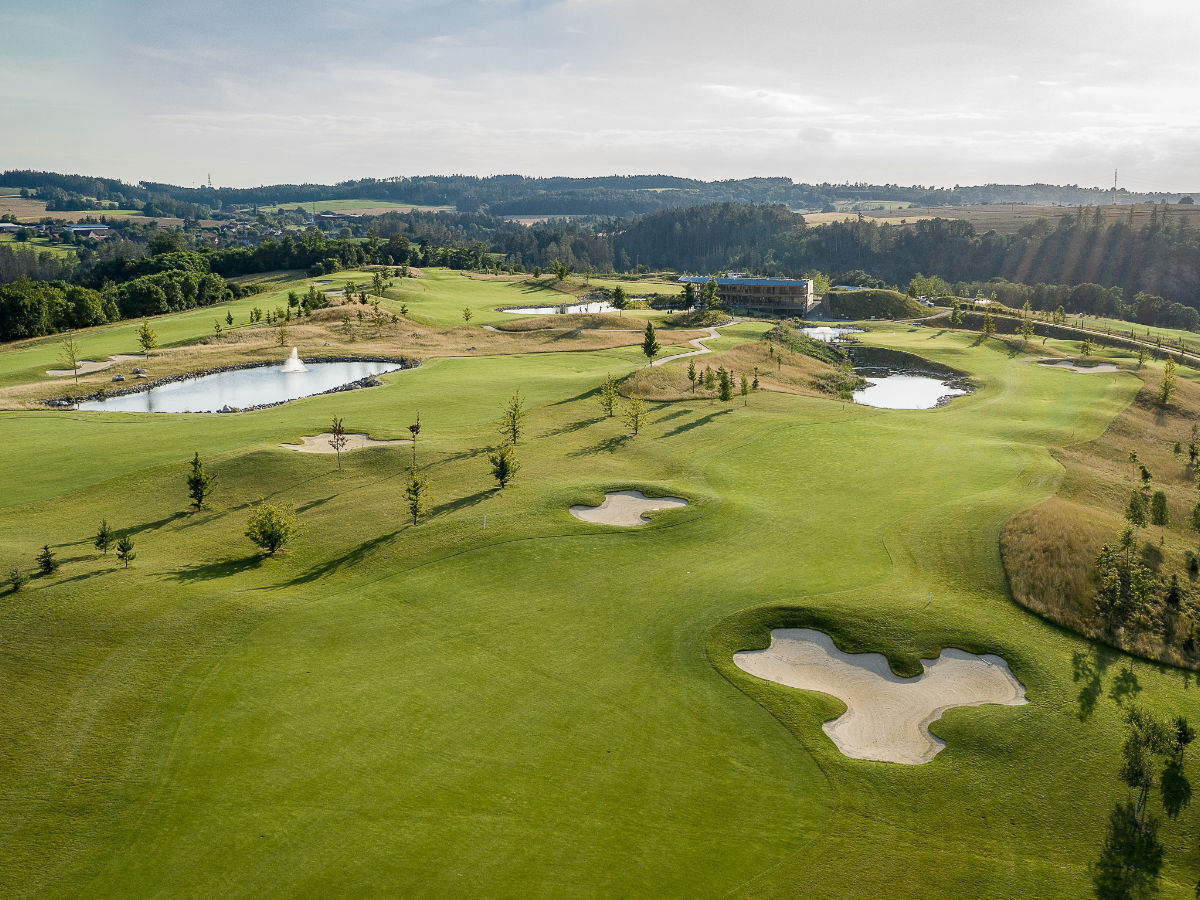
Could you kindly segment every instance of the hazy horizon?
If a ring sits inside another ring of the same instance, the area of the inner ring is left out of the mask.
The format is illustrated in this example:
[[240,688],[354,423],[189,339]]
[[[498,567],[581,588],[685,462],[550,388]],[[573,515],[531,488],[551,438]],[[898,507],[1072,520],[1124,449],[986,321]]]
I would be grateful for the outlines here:
[[833,6],[786,6],[752,0],[735,13],[715,3],[590,0],[417,3],[266,2],[252,6],[218,0],[202,8],[100,1],[85,7],[51,1],[32,9],[0,8],[0,29],[19,38],[6,48],[6,77],[0,80],[0,169],[29,168],[188,185],[245,186],[429,174],[576,176],[660,173],[708,180],[781,175],[805,182],[863,182],[936,185],[1037,182],[1111,188],[1113,168],[1120,169],[1120,186],[1136,192],[1196,190],[1200,127],[1190,96],[1200,65],[1171,41],[1198,31],[1200,9],[1180,2],[1150,2],[1131,12],[1108,0],[1047,5],[1026,0],[988,9],[927,0],[888,6],[857,0]]

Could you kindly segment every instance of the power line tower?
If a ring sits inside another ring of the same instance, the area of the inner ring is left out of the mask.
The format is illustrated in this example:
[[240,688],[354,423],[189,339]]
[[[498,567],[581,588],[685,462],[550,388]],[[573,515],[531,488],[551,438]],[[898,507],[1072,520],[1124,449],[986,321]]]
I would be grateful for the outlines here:
[[1112,205],[1116,205],[1117,200],[1118,184],[1118,170],[1114,168],[1114,175],[1112,201]]
[[211,173],[208,173],[207,184],[207,185],[210,190],[213,188],[211,176]]

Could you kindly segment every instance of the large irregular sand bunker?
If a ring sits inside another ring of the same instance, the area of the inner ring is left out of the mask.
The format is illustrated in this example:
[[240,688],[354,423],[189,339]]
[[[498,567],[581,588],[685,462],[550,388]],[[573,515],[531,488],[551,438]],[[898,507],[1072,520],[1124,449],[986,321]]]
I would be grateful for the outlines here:
[[[300,443],[282,443],[280,447],[299,452],[325,454],[333,454],[337,452],[330,442],[334,436],[330,433],[324,433],[313,436],[303,436]],[[397,446],[411,444],[411,440],[375,440],[362,433],[345,433],[346,442],[342,449],[342,452],[377,446]]]
[[825,693],[844,701],[848,710],[840,717],[824,724],[822,728],[846,757],[916,765],[928,762],[946,745],[927,730],[950,707],[988,704],[1021,705],[1027,703],[1023,687],[1000,656],[971,654],[957,649],[945,649],[935,660],[922,660],[924,673],[911,679],[893,674],[885,656],[877,653],[847,654],[837,649],[828,635],[812,629],[774,629],[769,649],[737,652],[733,658],[736,665],[751,675],[795,688]]
[[649,498],[638,490],[624,490],[606,493],[603,503],[597,507],[577,505],[570,507],[570,513],[577,518],[589,522],[621,526],[640,526],[649,522],[644,513],[657,510],[683,507],[687,505],[687,501],[680,498],[670,497]]

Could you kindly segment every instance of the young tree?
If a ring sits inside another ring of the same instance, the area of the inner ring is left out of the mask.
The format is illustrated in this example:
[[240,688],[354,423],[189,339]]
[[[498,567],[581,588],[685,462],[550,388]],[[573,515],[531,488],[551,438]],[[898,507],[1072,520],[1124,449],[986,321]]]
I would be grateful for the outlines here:
[[56,553],[47,543],[37,555],[36,560],[38,564],[40,572],[44,575],[50,575],[57,571],[59,567],[59,563],[56,558]]
[[729,373],[722,365],[718,371],[718,396],[721,402],[729,402],[732,398],[733,394],[732,381]]
[[234,318],[231,311],[227,311],[226,319],[226,323],[228,327],[232,327],[234,323]]
[[266,551],[268,555],[273,555],[299,533],[299,528],[291,507],[264,503],[252,509],[244,534],[257,546]]
[[711,277],[703,286],[703,294],[702,303],[704,311],[715,309],[720,306],[719,291],[719,287],[715,279]]
[[691,358],[688,365],[687,376],[691,384],[691,388],[694,394],[697,381],[697,372],[694,358]]
[[207,474],[204,470],[197,450],[191,463],[191,473],[185,478],[191,503],[198,512],[205,507],[205,500],[212,492],[217,476]]
[[222,330],[222,326],[219,320],[214,320],[213,329],[215,338],[219,338]]
[[696,304],[696,292],[695,285],[690,282],[686,282],[682,290],[680,297],[685,310],[689,310],[694,308]]
[[642,351],[651,362],[661,349],[657,340],[653,323],[648,321],[646,327],[642,344]]
[[468,326],[473,314],[469,306],[463,308],[461,315],[464,321]]
[[523,432],[527,412],[523,404],[523,400],[518,390],[503,408],[501,417],[497,424],[498,431],[507,438],[508,443],[515,447],[518,443]]
[[156,333],[151,329],[147,320],[143,320],[141,325],[136,332],[138,342],[144,354],[148,356],[157,346],[157,340]]
[[1143,489],[1148,489],[1153,477],[1149,469],[1142,463],[1139,467],[1139,473]]
[[714,397],[717,387],[717,379],[716,375],[710,366],[706,366],[703,375],[703,386],[710,396],[710,403]]
[[1088,358],[1092,353],[1093,345],[1090,338],[1085,338],[1081,341],[1080,348],[1081,355]]
[[1124,513],[1125,518],[1134,529],[1141,529],[1147,525],[1147,509],[1145,499],[1140,491],[1133,490]]
[[1035,335],[1035,329],[1033,321],[1026,317],[1022,322],[1020,332],[1023,342],[1028,343],[1032,340]]
[[571,267],[562,261],[555,259],[550,266],[557,282],[562,282],[571,274]]
[[626,307],[627,303],[627,295],[624,289],[620,284],[613,288],[611,295],[611,304],[613,308],[623,311]]
[[69,368],[73,373],[76,384],[78,384],[78,380],[81,356],[80,348],[72,334],[67,334],[62,338],[59,356],[65,368]]
[[411,436],[412,464],[414,467],[416,463],[416,447],[421,428],[419,409],[416,413],[415,422],[409,425],[408,428]]
[[759,384],[758,369],[756,365],[754,368],[753,379],[751,387],[755,391],[759,390]]
[[1166,495],[1163,490],[1158,490],[1152,495],[1150,506],[1150,524],[1160,527],[1160,544],[1165,544],[1165,526],[1170,524],[1169,510]]
[[287,345],[288,337],[286,327],[282,322],[278,327],[276,339],[277,345],[282,348]]
[[102,519],[94,539],[94,546],[106,555],[113,543],[113,533],[108,524],[106,519]]
[[740,376],[740,393],[744,401],[744,406],[748,406],[748,398],[750,390],[749,383],[747,376],[743,371]]
[[504,488],[515,479],[520,466],[512,446],[508,444],[504,444],[488,455],[488,459],[491,464],[493,475],[498,483],[500,489]]
[[340,461],[340,454],[345,448],[349,440],[346,434],[343,423],[343,419],[339,417],[333,417],[330,428],[330,438],[328,442],[337,455],[338,469],[342,469]]
[[608,373],[600,388],[599,403],[606,417],[613,417],[615,413],[616,408],[619,398],[618,382]]
[[986,336],[990,336],[995,335],[996,327],[994,319],[991,314],[990,310],[985,310],[984,318],[982,328],[982,333]]
[[1200,533],[1200,501],[1198,501],[1191,510],[1188,517],[1188,523],[1190,527]]
[[412,518],[412,524],[416,526],[421,515],[426,511],[428,486],[428,480],[414,463],[409,468],[408,480],[406,485],[405,494],[408,511]]
[[1165,363],[1157,399],[1160,406],[1166,406],[1169,402],[1175,390],[1177,377],[1176,372],[1176,365],[1173,359],[1168,356]]
[[128,568],[130,562],[136,558],[136,554],[134,551],[134,543],[128,535],[123,535],[116,541],[116,557],[124,563],[125,568]]
[[626,402],[623,412],[623,418],[633,436],[637,436],[641,429],[646,424],[647,412],[644,404],[638,397],[630,397]]
[[16,593],[23,589],[29,579],[28,575],[17,567],[10,567],[7,577],[10,585],[10,592]]
[[1140,370],[1144,365],[1148,357],[1147,350],[1143,347],[1139,347],[1137,358],[1137,369]]

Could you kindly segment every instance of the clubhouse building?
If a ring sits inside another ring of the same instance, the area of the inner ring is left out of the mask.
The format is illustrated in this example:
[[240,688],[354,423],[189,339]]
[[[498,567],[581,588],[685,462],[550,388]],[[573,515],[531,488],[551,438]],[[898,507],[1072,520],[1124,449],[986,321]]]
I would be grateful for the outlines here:
[[[715,278],[721,303],[729,309],[737,308],[784,315],[807,315],[819,302],[815,295],[813,281],[806,279],[756,278],[736,274],[730,274]],[[711,278],[701,276],[685,276],[678,279],[681,284],[692,283],[700,290]]]

